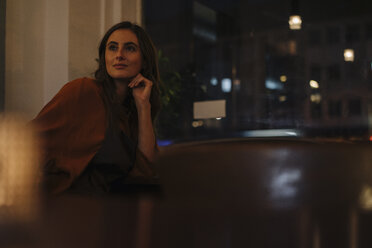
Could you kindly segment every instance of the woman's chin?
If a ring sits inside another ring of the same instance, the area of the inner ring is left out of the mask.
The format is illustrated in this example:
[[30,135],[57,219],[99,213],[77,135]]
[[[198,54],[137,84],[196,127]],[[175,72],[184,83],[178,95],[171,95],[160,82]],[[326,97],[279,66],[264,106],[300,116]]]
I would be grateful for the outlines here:
[[113,77],[113,80],[117,82],[124,83],[128,83],[136,76],[126,76],[124,77]]

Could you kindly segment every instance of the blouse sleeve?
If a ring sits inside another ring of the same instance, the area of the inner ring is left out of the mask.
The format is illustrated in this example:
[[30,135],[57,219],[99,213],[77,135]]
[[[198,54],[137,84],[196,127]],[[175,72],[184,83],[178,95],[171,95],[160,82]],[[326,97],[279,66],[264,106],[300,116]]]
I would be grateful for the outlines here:
[[103,140],[106,126],[105,119],[105,111],[104,104],[101,98],[99,89],[93,80],[87,78],[83,78],[72,81],[66,84],[41,111],[31,123],[35,128],[41,139],[44,152],[43,156],[44,164],[44,177],[48,190],[55,192],[60,192],[66,189],[77,176],[82,172],[99,148]]
[[[141,151],[137,148],[136,150],[135,161],[134,165],[132,169],[129,173],[127,178],[126,181],[127,184],[158,184],[158,175],[155,170],[154,168],[154,164],[149,161]],[[159,153],[159,149],[157,145],[153,148],[155,149],[157,154]]]

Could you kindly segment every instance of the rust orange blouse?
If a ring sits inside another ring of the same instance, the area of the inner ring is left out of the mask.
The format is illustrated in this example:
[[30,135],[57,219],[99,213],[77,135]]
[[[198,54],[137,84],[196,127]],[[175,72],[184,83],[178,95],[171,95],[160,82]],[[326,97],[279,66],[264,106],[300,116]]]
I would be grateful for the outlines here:
[[[103,92],[101,87],[95,80],[88,78],[79,78],[66,84],[40,112],[32,122],[41,139],[44,161],[43,171],[44,176],[43,185],[47,192],[54,194],[65,191],[84,170],[100,148],[105,137],[106,125],[106,112],[102,96]],[[136,160],[133,168],[129,174],[128,183],[152,181],[155,176],[155,174],[145,156],[137,149],[136,154]],[[125,132],[131,131],[129,130],[122,130]]]

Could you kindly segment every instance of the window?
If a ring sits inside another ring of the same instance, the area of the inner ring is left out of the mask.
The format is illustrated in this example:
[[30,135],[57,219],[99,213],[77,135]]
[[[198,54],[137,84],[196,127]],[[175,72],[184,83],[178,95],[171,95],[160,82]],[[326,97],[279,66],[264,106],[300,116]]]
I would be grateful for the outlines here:
[[312,119],[317,120],[321,119],[322,117],[322,105],[319,103],[312,103],[311,106],[311,115]]
[[359,41],[360,39],[360,27],[357,25],[350,25],[346,27],[345,37],[345,41],[348,43],[354,43]]
[[348,101],[349,113],[350,116],[360,116],[362,112],[362,108],[361,99],[355,98],[356,99],[351,99]]
[[336,44],[340,42],[340,29],[337,27],[328,27],[326,31],[326,38],[327,44]]
[[346,63],[345,66],[345,78],[351,80],[359,80],[361,77],[361,71],[360,64],[355,62],[351,62],[353,63]]
[[[318,1],[302,0],[300,5],[307,7],[299,11],[303,13],[303,24],[301,30],[289,30],[287,5],[277,1],[253,1],[223,0],[219,1],[203,0],[186,0],[180,1],[162,0],[162,5],[156,4],[151,0],[144,0],[144,14],[145,26],[157,46],[169,60],[175,72],[181,75],[181,86],[176,113],[180,113],[175,124],[182,129],[178,137],[186,139],[194,138],[198,140],[195,130],[203,129],[204,134],[210,137],[229,136],[245,136],[247,130],[274,129],[286,128],[303,129],[314,128],[312,120],[324,133],[318,135],[340,133],[340,126],[353,130],[360,127],[368,127],[368,114],[360,110],[357,100],[341,102],[340,93],[347,92],[360,92],[360,85],[371,81],[366,76],[372,69],[360,68],[361,64],[370,60],[368,51],[372,51],[372,8],[367,10],[371,15],[361,15],[362,11],[357,8],[349,8],[350,1],[342,0],[332,3],[324,2],[320,11]],[[225,100],[226,116],[216,122],[212,120],[204,121],[203,127],[193,128],[193,101]],[[354,49],[355,57],[354,62],[344,62],[343,51],[347,48]],[[365,87],[360,98],[372,102],[372,88]],[[361,116],[361,123],[347,120],[347,113]],[[161,6],[171,6],[172,14]],[[206,125],[210,122],[215,124],[213,129]],[[350,132],[344,136],[350,137]]]
[[372,40],[372,23],[367,23],[365,26],[365,38],[368,40]]
[[340,80],[340,68],[338,64],[333,64],[335,65],[331,65],[327,67],[327,79],[330,80],[334,81],[336,80]]
[[342,111],[342,102],[339,100],[330,100],[328,103],[328,115],[332,118],[336,118],[341,117]]
[[321,76],[322,72],[322,69],[320,65],[315,64],[311,66],[310,71],[310,79],[313,80],[319,81],[323,78]]
[[322,34],[321,30],[317,29],[313,29],[308,32],[308,43],[312,46],[316,46],[321,44],[322,42]]

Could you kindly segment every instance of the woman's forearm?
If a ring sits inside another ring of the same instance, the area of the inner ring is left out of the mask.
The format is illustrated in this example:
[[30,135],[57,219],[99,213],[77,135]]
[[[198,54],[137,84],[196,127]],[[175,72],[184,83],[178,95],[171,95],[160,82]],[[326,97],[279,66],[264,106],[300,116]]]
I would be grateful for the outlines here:
[[138,115],[138,131],[138,147],[139,149],[151,163],[155,158],[155,136],[152,122],[151,117],[151,105],[148,101],[148,103],[143,104],[142,103],[140,107],[137,107]]

